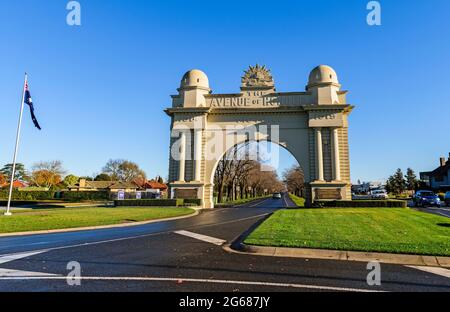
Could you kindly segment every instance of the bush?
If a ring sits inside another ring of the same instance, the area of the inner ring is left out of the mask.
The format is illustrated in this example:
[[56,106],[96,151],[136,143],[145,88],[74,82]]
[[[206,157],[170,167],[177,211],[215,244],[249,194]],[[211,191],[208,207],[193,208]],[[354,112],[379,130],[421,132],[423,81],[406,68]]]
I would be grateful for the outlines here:
[[202,204],[202,200],[200,199],[184,199],[184,205],[201,206]]
[[161,207],[174,207],[183,206],[184,204],[184,200],[182,199],[143,199],[139,200],[115,200],[114,203],[116,207],[137,207],[135,206],[145,207],[149,206],[154,207],[154,206]]
[[[47,200],[51,200],[55,198],[55,192],[53,191],[22,191],[14,190],[12,196],[12,200],[21,201],[26,201]],[[7,200],[9,195],[9,191],[7,190],[4,190],[0,191],[0,199],[5,200]]]
[[109,193],[105,191],[98,191],[76,192],[72,192],[68,191],[70,192],[62,192],[62,196],[60,197],[64,200],[69,201],[102,201],[109,200]]
[[400,200],[357,200],[353,201],[314,201],[314,207],[318,207],[320,208],[324,207],[329,208],[407,208],[407,202]]
[[[18,200],[13,200],[15,201],[11,201],[11,206],[20,206],[31,205],[35,205],[39,203],[36,201],[31,201],[33,200],[28,201]],[[7,205],[8,200],[0,200],[0,207],[4,206],[5,208]]]

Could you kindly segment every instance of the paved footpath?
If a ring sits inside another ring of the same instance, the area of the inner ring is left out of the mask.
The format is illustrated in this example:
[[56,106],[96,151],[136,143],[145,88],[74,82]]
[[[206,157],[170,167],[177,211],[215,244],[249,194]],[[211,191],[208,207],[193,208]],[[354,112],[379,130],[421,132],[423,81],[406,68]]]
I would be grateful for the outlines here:
[[[331,260],[319,260],[269,257],[226,252],[222,246],[233,241],[257,222],[262,220],[269,214],[291,203],[286,197],[281,200],[266,199],[237,208],[220,209],[203,212],[199,215],[191,218],[123,228],[5,238],[0,238],[0,291],[79,291],[83,292],[104,291],[247,291],[255,292],[270,291],[450,291],[450,270],[381,264],[382,285],[372,287],[367,284],[367,263]],[[80,286],[69,286],[66,279],[68,262],[80,262],[82,278]]]

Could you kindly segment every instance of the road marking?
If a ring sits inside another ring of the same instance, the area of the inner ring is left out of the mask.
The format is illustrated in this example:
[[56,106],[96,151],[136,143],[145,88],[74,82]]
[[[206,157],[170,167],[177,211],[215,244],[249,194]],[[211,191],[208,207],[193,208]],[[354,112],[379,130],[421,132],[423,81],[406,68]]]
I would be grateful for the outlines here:
[[416,266],[407,266],[407,267],[430,273],[437,275],[439,275],[445,277],[450,278],[450,270],[448,269],[438,267],[434,267]]
[[43,253],[47,252],[47,250],[41,250],[39,251],[27,252],[11,254],[7,255],[0,256],[0,264],[2,264],[26,258]]
[[[47,252],[67,249],[74,248],[92,246],[97,245],[117,242],[135,239],[173,233],[173,231],[163,231],[159,232],[152,233],[114,239],[99,241],[90,242],[70,245],[57,247],[48,248],[44,250],[39,250],[31,251],[38,253],[36,254]],[[189,227],[189,229],[198,228],[202,228],[239,222],[259,218],[269,215],[269,213],[264,213],[266,214],[261,214],[249,217],[226,221],[216,223],[202,224]],[[22,244],[21,247],[30,246],[35,244]]]
[[[186,283],[198,283],[221,284],[248,285],[287,288],[297,288],[329,291],[350,292],[383,292],[385,291],[357,288],[350,288],[342,287],[324,286],[303,284],[285,283],[264,282],[258,281],[223,280],[186,278],[170,278],[148,277],[81,277],[73,279],[84,281],[121,281],[154,282],[175,282],[179,284]],[[56,276],[54,277],[6,277],[4,278],[0,277],[0,281],[5,280],[65,280],[68,278],[61,276]]]
[[5,269],[1,269],[0,267],[0,279],[3,278],[19,278],[40,277],[54,277],[61,276],[61,275],[45,273],[37,272],[21,271],[17,270]]
[[216,238],[195,233],[182,230],[184,231],[175,231],[174,233],[192,238],[202,241],[206,242],[220,246],[227,242],[226,241],[221,239]]
[[[37,272],[22,271],[9,269],[4,269],[0,268],[0,278],[9,277],[50,277],[59,276],[61,275],[52,274]],[[26,258],[47,252],[47,250],[40,250],[42,251],[28,252],[18,253],[0,256],[0,264],[3,264]]]

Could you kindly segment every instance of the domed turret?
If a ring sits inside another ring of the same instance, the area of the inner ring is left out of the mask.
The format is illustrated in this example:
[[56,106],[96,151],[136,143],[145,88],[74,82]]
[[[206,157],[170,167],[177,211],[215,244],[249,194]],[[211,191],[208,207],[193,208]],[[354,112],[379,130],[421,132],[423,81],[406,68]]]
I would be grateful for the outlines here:
[[195,69],[189,71],[184,75],[182,79],[180,88],[183,89],[196,87],[200,88],[209,89],[209,80],[207,76],[204,72],[200,70]]
[[322,65],[318,66],[312,70],[309,77],[308,88],[313,86],[325,84],[332,84],[339,85],[339,83],[337,75],[334,69],[329,66],[325,65]]
[[305,89],[312,94],[313,102],[319,105],[339,104],[341,101],[339,94],[341,86],[338,79],[337,75],[334,69],[329,66],[325,65],[320,65],[313,69],[310,74],[308,84]]

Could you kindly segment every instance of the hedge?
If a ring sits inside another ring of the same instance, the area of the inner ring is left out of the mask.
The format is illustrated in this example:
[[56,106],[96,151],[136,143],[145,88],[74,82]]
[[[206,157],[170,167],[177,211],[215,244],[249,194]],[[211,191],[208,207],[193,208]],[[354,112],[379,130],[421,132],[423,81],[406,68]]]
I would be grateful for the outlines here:
[[407,208],[407,202],[400,200],[356,200],[352,201],[314,201],[314,207],[339,208],[380,208]]
[[[22,201],[26,201],[47,200],[55,199],[56,193],[57,192],[51,191],[20,191],[14,190],[12,196],[12,200]],[[0,199],[3,200],[7,200],[9,195],[9,191],[7,190],[4,190],[0,191]]]
[[[15,201],[11,201],[11,206],[18,206],[33,205],[37,205],[38,203],[38,201],[28,200],[30,201],[24,200],[13,200]],[[5,208],[7,205],[8,201],[6,200],[0,200],[0,207],[4,206]]]
[[62,195],[62,199],[68,201],[100,201],[109,200],[109,193],[105,191],[88,191],[86,192],[63,192]]
[[184,199],[184,204],[187,205],[201,206],[202,204],[202,200],[200,199]]
[[116,207],[133,207],[137,206],[144,207],[150,206],[167,207],[174,207],[183,206],[184,204],[184,200],[182,199],[143,199],[139,200],[115,200],[114,203]]

